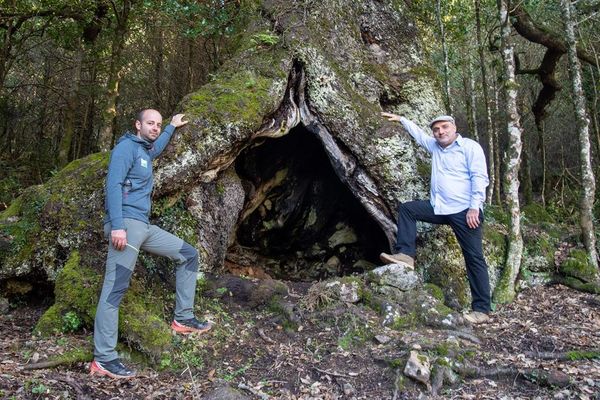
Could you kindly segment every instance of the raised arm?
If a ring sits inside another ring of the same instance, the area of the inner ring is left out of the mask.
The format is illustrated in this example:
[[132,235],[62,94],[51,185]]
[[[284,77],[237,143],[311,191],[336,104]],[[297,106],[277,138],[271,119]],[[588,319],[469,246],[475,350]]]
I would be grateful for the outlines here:
[[164,129],[164,130],[154,143],[153,149],[149,151],[152,158],[155,158],[159,156],[165,148],[169,142],[175,130],[175,129],[188,123],[188,121],[184,121],[183,118],[185,114],[177,114],[172,117],[170,122]]
[[410,120],[404,117],[392,113],[382,112],[381,115],[386,118],[390,121],[395,122],[400,122],[406,130],[420,146],[424,147],[427,151],[431,153],[433,147],[436,143],[435,139],[427,134],[420,128]]

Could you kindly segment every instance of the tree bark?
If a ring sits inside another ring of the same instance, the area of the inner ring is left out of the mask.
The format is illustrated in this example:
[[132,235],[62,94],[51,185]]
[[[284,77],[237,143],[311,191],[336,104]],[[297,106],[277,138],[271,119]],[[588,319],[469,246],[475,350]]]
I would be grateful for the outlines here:
[[486,198],[487,203],[491,204],[493,199],[496,179],[495,168],[494,145],[494,126],[492,120],[491,100],[489,96],[488,87],[488,79],[484,45],[481,32],[482,28],[481,23],[481,7],[480,0],[474,0],[476,21],[476,41],[479,58],[481,73],[482,90],[486,124],[485,127],[488,153],[487,155],[489,182],[487,189]]
[[536,130],[538,134],[538,145],[540,153],[541,171],[541,183],[540,187],[541,193],[540,193],[542,205],[545,207],[546,203],[546,186],[548,185],[547,178],[546,142],[545,137],[544,124],[543,120],[538,123],[536,120]]
[[465,100],[467,116],[467,121],[470,135],[473,140],[479,141],[479,134],[477,124],[476,107],[477,103],[476,100],[475,85],[471,62],[471,58],[467,55],[463,64],[463,83],[465,95]]
[[596,248],[596,240],[594,230],[594,223],[593,208],[595,196],[595,181],[591,163],[591,149],[589,135],[589,120],[584,93],[582,88],[581,67],[577,54],[577,42],[575,34],[575,24],[572,6],[570,0],[561,0],[563,11],[569,66],[569,71],[579,139],[580,153],[580,164],[582,185],[580,199],[581,226],[584,244],[587,250],[590,263],[598,270],[598,254]]
[[497,86],[497,75],[495,67],[493,70],[492,83],[494,97],[493,106],[493,122],[490,141],[492,142],[493,153],[494,163],[493,161],[495,178],[494,185],[494,199],[496,204],[500,205],[502,204],[501,197],[501,177],[500,168],[501,166],[500,157],[499,138],[500,134],[499,125],[495,122],[499,115],[499,89]]
[[63,134],[58,145],[59,151],[57,162],[57,166],[60,168],[64,167],[70,160],[73,139],[75,138],[77,117],[76,115],[79,104],[80,94],[80,86],[84,55],[84,46],[79,42],[76,57],[76,64],[74,68],[74,74],[72,82],[72,86],[69,91],[69,95],[66,100],[66,105],[65,109]]
[[517,106],[518,86],[515,75],[514,46],[510,38],[511,30],[509,21],[507,0],[498,0],[499,18],[501,26],[501,37],[502,41],[501,50],[503,61],[505,83],[503,88],[506,98],[508,145],[504,160],[505,170],[504,182],[505,188],[505,202],[510,215],[510,228],[508,238],[508,247],[504,271],[496,288],[494,294],[495,301],[499,303],[511,302],[515,295],[515,281],[519,273],[523,250],[523,242],[520,224],[519,186],[519,170],[521,162],[522,142],[522,129],[520,123],[520,114]]

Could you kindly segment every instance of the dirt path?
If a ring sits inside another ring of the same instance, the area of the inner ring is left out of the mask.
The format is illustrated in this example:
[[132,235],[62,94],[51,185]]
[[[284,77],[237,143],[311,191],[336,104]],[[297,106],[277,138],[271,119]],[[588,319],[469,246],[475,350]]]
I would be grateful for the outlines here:
[[[227,388],[238,388],[241,398],[322,399],[414,399],[422,392],[427,393],[426,386],[408,381],[401,390],[394,390],[406,353],[406,346],[423,336],[440,334],[427,328],[419,332],[400,332],[379,328],[374,334],[387,336],[397,347],[384,346],[373,339],[373,332],[362,331],[361,327],[378,326],[378,316],[364,307],[348,306],[344,311],[334,310],[306,315],[299,323],[289,326],[272,311],[249,310],[240,305],[219,300],[205,300],[201,306],[208,312],[204,315],[218,324],[210,335],[174,340],[179,357],[161,360],[163,367],[175,367],[179,372],[161,372],[132,360],[140,375],[128,381],[113,381],[100,377],[89,377],[84,362],[52,369],[26,370],[25,366],[65,352],[76,346],[90,348],[91,333],[63,334],[45,340],[31,336],[32,327],[43,311],[42,307],[24,306],[12,309],[9,314],[0,316],[0,399],[168,399],[223,398]],[[489,378],[464,379],[451,386],[445,384],[438,397],[442,399],[600,399],[600,360],[542,360],[540,356],[553,357],[574,349],[587,350],[600,347],[600,297],[577,292],[562,286],[533,288],[522,292],[513,304],[499,308],[490,322],[471,332],[481,339],[481,345],[473,347],[471,361],[482,371],[497,371],[538,369],[566,374],[572,381],[567,387],[546,387],[531,382],[518,374],[505,373]],[[390,360],[399,359],[396,370]],[[299,297],[292,292],[291,301]]]

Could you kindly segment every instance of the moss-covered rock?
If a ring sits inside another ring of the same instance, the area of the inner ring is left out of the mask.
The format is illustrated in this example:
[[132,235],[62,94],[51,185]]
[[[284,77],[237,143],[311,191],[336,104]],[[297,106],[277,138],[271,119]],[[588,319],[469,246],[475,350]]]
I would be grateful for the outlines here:
[[10,246],[0,253],[0,280],[12,277],[21,277],[25,279],[29,276],[43,277],[50,281],[54,281],[58,272],[64,264],[71,250],[84,246],[93,246],[102,241],[101,231],[103,202],[103,185],[108,159],[108,153],[98,153],[72,162],[42,186],[34,186],[29,188],[0,215],[0,231],[10,238]]
[[451,229],[447,226],[440,226],[429,232],[424,232],[423,237],[423,245],[417,248],[417,264],[422,268],[425,281],[432,283],[439,287],[443,291],[446,304],[456,309],[460,309],[469,307],[471,302],[470,291],[465,269],[463,256],[457,241]]
[[599,284],[599,271],[590,263],[588,254],[585,250],[579,249],[572,249],[568,257],[560,266],[559,272],[566,277],[574,278],[585,284]]
[[[55,303],[43,315],[38,322],[34,330],[38,334],[47,335],[65,331],[63,318],[67,312],[75,312],[87,328],[92,329],[99,296],[102,284],[102,275],[86,265],[86,260],[82,260],[78,251],[73,251],[56,278],[55,287]],[[153,357],[158,358],[171,347],[171,331],[163,314],[164,299],[145,283],[134,277],[127,293],[124,298],[120,309],[119,328],[120,336],[130,343],[133,347]]]

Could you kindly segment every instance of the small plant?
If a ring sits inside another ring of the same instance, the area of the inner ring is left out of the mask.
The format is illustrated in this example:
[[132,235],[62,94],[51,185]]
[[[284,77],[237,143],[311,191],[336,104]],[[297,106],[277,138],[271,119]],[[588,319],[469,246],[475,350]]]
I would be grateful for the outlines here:
[[65,333],[78,331],[82,325],[82,321],[80,317],[74,311],[69,311],[63,316],[63,320],[62,331]]
[[31,390],[32,394],[40,394],[49,393],[49,391],[47,387],[43,384],[40,383],[32,387]]
[[171,358],[169,357],[162,357],[160,361],[160,369],[163,370],[170,367],[171,365]]
[[264,32],[262,33],[258,33],[253,35],[251,41],[252,39],[252,42],[258,45],[271,46],[276,45],[279,41],[279,37],[269,32]]
[[236,377],[244,374],[248,369],[252,367],[253,363],[253,360],[248,360],[247,363],[240,368],[230,373],[223,376],[223,380],[229,382],[236,378]]

